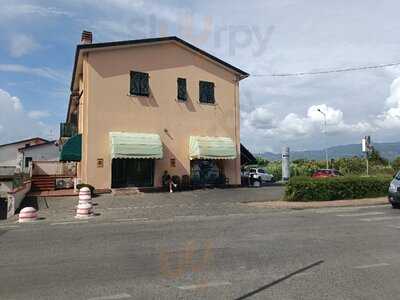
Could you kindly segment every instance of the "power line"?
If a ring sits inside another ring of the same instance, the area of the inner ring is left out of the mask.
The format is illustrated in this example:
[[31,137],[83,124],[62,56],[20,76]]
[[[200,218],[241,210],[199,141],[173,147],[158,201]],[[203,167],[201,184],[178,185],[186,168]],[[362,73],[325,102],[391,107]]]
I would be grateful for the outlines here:
[[334,69],[321,71],[299,72],[295,73],[283,73],[261,74],[253,74],[250,76],[255,77],[284,77],[295,76],[316,75],[323,74],[336,73],[347,72],[365,70],[382,68],[387,67],[391,67],[400,65],[400,61],[396,63],[384,64],[367,66],[351,67],[338,69]]

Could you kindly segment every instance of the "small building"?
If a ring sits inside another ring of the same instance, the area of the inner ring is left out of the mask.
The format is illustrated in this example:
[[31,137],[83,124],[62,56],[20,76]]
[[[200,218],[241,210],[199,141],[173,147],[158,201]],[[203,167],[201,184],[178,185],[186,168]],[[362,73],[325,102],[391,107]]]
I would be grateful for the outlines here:
[[172,175],[190,177],[191,181],[206,184],[214,184],[221,181],[231,185],[240,185],[240,135],[239,82],[250,75],[249,74],[175,36],[159,38],[102,43],[92,43],[92,33],[83,31],[81,44],[77,46],[76,51],[66,123],[61,124],[61,140],[64,145],[60,157],[62,161],[78,161],[77,174],[81,181],[92,185],[97,189],[104,189],[126,187],[161,187],[162,177],[165,171]]
[[19,149],[30,146],[37,145],[49,142],[48,140],[38,137],[34,137],[36,138],[32,138],[18,141],[1,145],[0,146],[0,166],[8,166],[21,168],[22,160],[21,153]]
[[43,143],[34,145],[27,145],[19,149],[22,156],[22,170],[26,170],[31,162],[39,166],[41,163],[45,165],[51,163],[58,164],[60,155],[60,149],[57,141],[48,141]]

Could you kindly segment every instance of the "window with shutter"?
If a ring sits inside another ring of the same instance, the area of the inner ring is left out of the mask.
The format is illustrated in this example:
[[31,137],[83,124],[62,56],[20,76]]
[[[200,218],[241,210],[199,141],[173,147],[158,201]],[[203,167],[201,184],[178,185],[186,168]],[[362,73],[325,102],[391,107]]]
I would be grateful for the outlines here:
[[149,96],[149,74],[147,73],[131,71],[130,74],[130,94],[133,95],[145,96]]
[[184,78],[178,78],[177,81],[177,96],[178,100],[186,101],[187,99],[187,94],[186,79]]
[[215,103],[214,88],[214,84],[213,82],[201,81],[199,83],[199,101],[202,103]]

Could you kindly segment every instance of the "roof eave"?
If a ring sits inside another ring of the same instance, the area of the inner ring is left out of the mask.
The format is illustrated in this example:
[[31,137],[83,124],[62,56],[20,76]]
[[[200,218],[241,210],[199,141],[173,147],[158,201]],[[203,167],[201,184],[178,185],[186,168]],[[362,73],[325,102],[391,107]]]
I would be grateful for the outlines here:
[[77,45],[75,54],[75,58],[70,89],[72,92],[74,89],[77,69],[81,50],[86,50],[102,48],[111,47],[124,46],[153,43],[157,43],[170,41],[174,41],[179,43],[195,51],[225,67],[229,69],[238,75],[239,75],[240,80],[247,78],[250,74],[230,64],[207,52],[175,36],[167,36],[169,37],[153,38],[145,39],[131,40],[111,42],[88,44],[83,44]]

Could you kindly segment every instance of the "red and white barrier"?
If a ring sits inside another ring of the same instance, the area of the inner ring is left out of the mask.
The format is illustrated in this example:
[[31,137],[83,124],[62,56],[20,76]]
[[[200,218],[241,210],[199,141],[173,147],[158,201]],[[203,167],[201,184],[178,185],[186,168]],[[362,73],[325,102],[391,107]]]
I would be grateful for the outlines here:
[[80,189],[79,194],[79,200],[78,205],[76,208],[76,214],[75,218],[88,218],[92,216],[93,214],[93,207],[91,201],[91,192],[89,188],[85,187],[84,187]]
[[30,222],[37,220],[37,211],[35,208],[31,207],[26,207],[22,209],[21,210],[19,214],[19,223]]
[[93,211],[92,206],[90,203],[79,203],[77,207],[76,214],[75,218],[88,218],[92,216],[93,215]]
[[89,188],[85,187],[84,187],[80,189],[79,194],[79,199],[80,203],[82,200],[82,202],[86,201],[87,202],[91,202],[91,192]]

